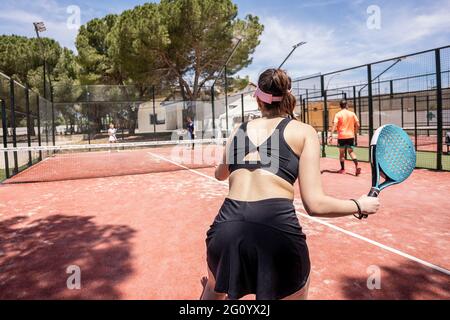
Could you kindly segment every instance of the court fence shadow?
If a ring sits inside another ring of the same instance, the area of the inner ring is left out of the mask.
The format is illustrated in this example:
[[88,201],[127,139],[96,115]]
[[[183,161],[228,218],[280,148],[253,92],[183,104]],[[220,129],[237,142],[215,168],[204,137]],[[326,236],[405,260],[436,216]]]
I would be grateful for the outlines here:
[[411,262],[407,262],[394,267],[390,266],[379,266],[381,273],[381,290],[369,290],[367,283],[370,274],[365,277],[353,277],[349,276],[341,279],[342,289],[346,299],[355,300],[420,300],[424,299],[443,300],[450,300],[450,276],[440,272],[432,270],[417,263]]
[[[130,258],[131,247],[130,240],[136,232],[127,226],[99,225],[93,222],[94,216],[76,216],[54,215],[41,219],[32,221],[27,217],[16,217],[6,220],[0,221],[0,300],[23,299],[121,299],[121,293],[116,287],[132,273]],[[66,273],[71,266],[79,266],[81,273],[81,290],[69,290],[67,284],[68,278],[74,273]]]

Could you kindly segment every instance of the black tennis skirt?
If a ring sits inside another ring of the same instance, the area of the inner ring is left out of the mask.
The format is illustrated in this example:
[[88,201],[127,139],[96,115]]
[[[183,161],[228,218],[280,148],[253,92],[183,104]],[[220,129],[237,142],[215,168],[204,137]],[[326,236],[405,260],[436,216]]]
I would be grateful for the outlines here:
[[299,291],[306,285],[310,271],[310,263],[306,237],[303,233],[292,201],[287,199],[271,199],[255,202],[246,202],[226,199],[207,235],[207,259],[208,265],[216,280],[215,292],[228,294],[229,299],[236,300],[250,294],[256,294],[256,300],[277,300],[285,298]]

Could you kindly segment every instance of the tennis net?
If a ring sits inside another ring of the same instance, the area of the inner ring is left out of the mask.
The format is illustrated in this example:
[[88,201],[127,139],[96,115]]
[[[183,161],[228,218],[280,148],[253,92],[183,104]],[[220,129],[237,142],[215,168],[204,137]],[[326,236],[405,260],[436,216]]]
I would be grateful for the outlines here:
[[[4,177],[9,177],[3,183],[26,183],[59,181],[110,177],[156,173],[215,167],[222,159],[225,140],[221,139],[205,139],[201,140],[162,141],[138,143],[127,143],[87,145],[42,146],[28,147],[0,148],[0,157],[3,157],[2,168]],[[4,165],[10,163],[12,158],[18,163],[18,167],[11,169]],[[30,153],[33,159],[39,160],[29,164]],[[10,170],[11,174],[5,175],[6,170]]]

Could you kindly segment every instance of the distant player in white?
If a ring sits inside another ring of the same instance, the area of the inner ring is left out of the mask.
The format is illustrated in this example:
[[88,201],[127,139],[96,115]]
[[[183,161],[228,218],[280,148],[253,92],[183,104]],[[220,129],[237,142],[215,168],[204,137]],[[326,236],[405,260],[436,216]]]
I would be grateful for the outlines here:
[[117,130],[117,128],[116,130],[114,124],[110,124],[110,129],[108,130],[109,138],[109,143],[117,143],[118,140],[116,136]]

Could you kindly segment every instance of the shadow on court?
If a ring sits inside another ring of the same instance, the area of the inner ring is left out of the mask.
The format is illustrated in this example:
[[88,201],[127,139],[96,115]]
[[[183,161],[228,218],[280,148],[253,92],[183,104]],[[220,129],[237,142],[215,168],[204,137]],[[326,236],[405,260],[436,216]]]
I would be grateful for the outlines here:
[[[130,240],[136,232],[127,226],[97,225],[92,221],[93,217],[54,215],[42,219],[31,221],[26,217],[16,217],[0,222],[0,299],[119,299],[121,296],[116,286],[125,280],[133,271],[129,262],[131,249]],[[66,273],[67,268],[73,265],[79,266],[81,270],[81,290],[68,290],[66,282],[70,275]]]
[[366,278],[350,277],[352,276],[342,278],[342,291],[346,299],[357,300],[361,300],[374,299],[378,300],[385,299],[409,300],[422,299],[445,300],[450,299],[450,289],[449,285],[450,277],[444,274],[427,268],[413,262],[407,262],[394,267],[390,266],[388,267],[384,266],[380,267],[381,271],[381,290],[369,290],[367,284],[369,273]]

